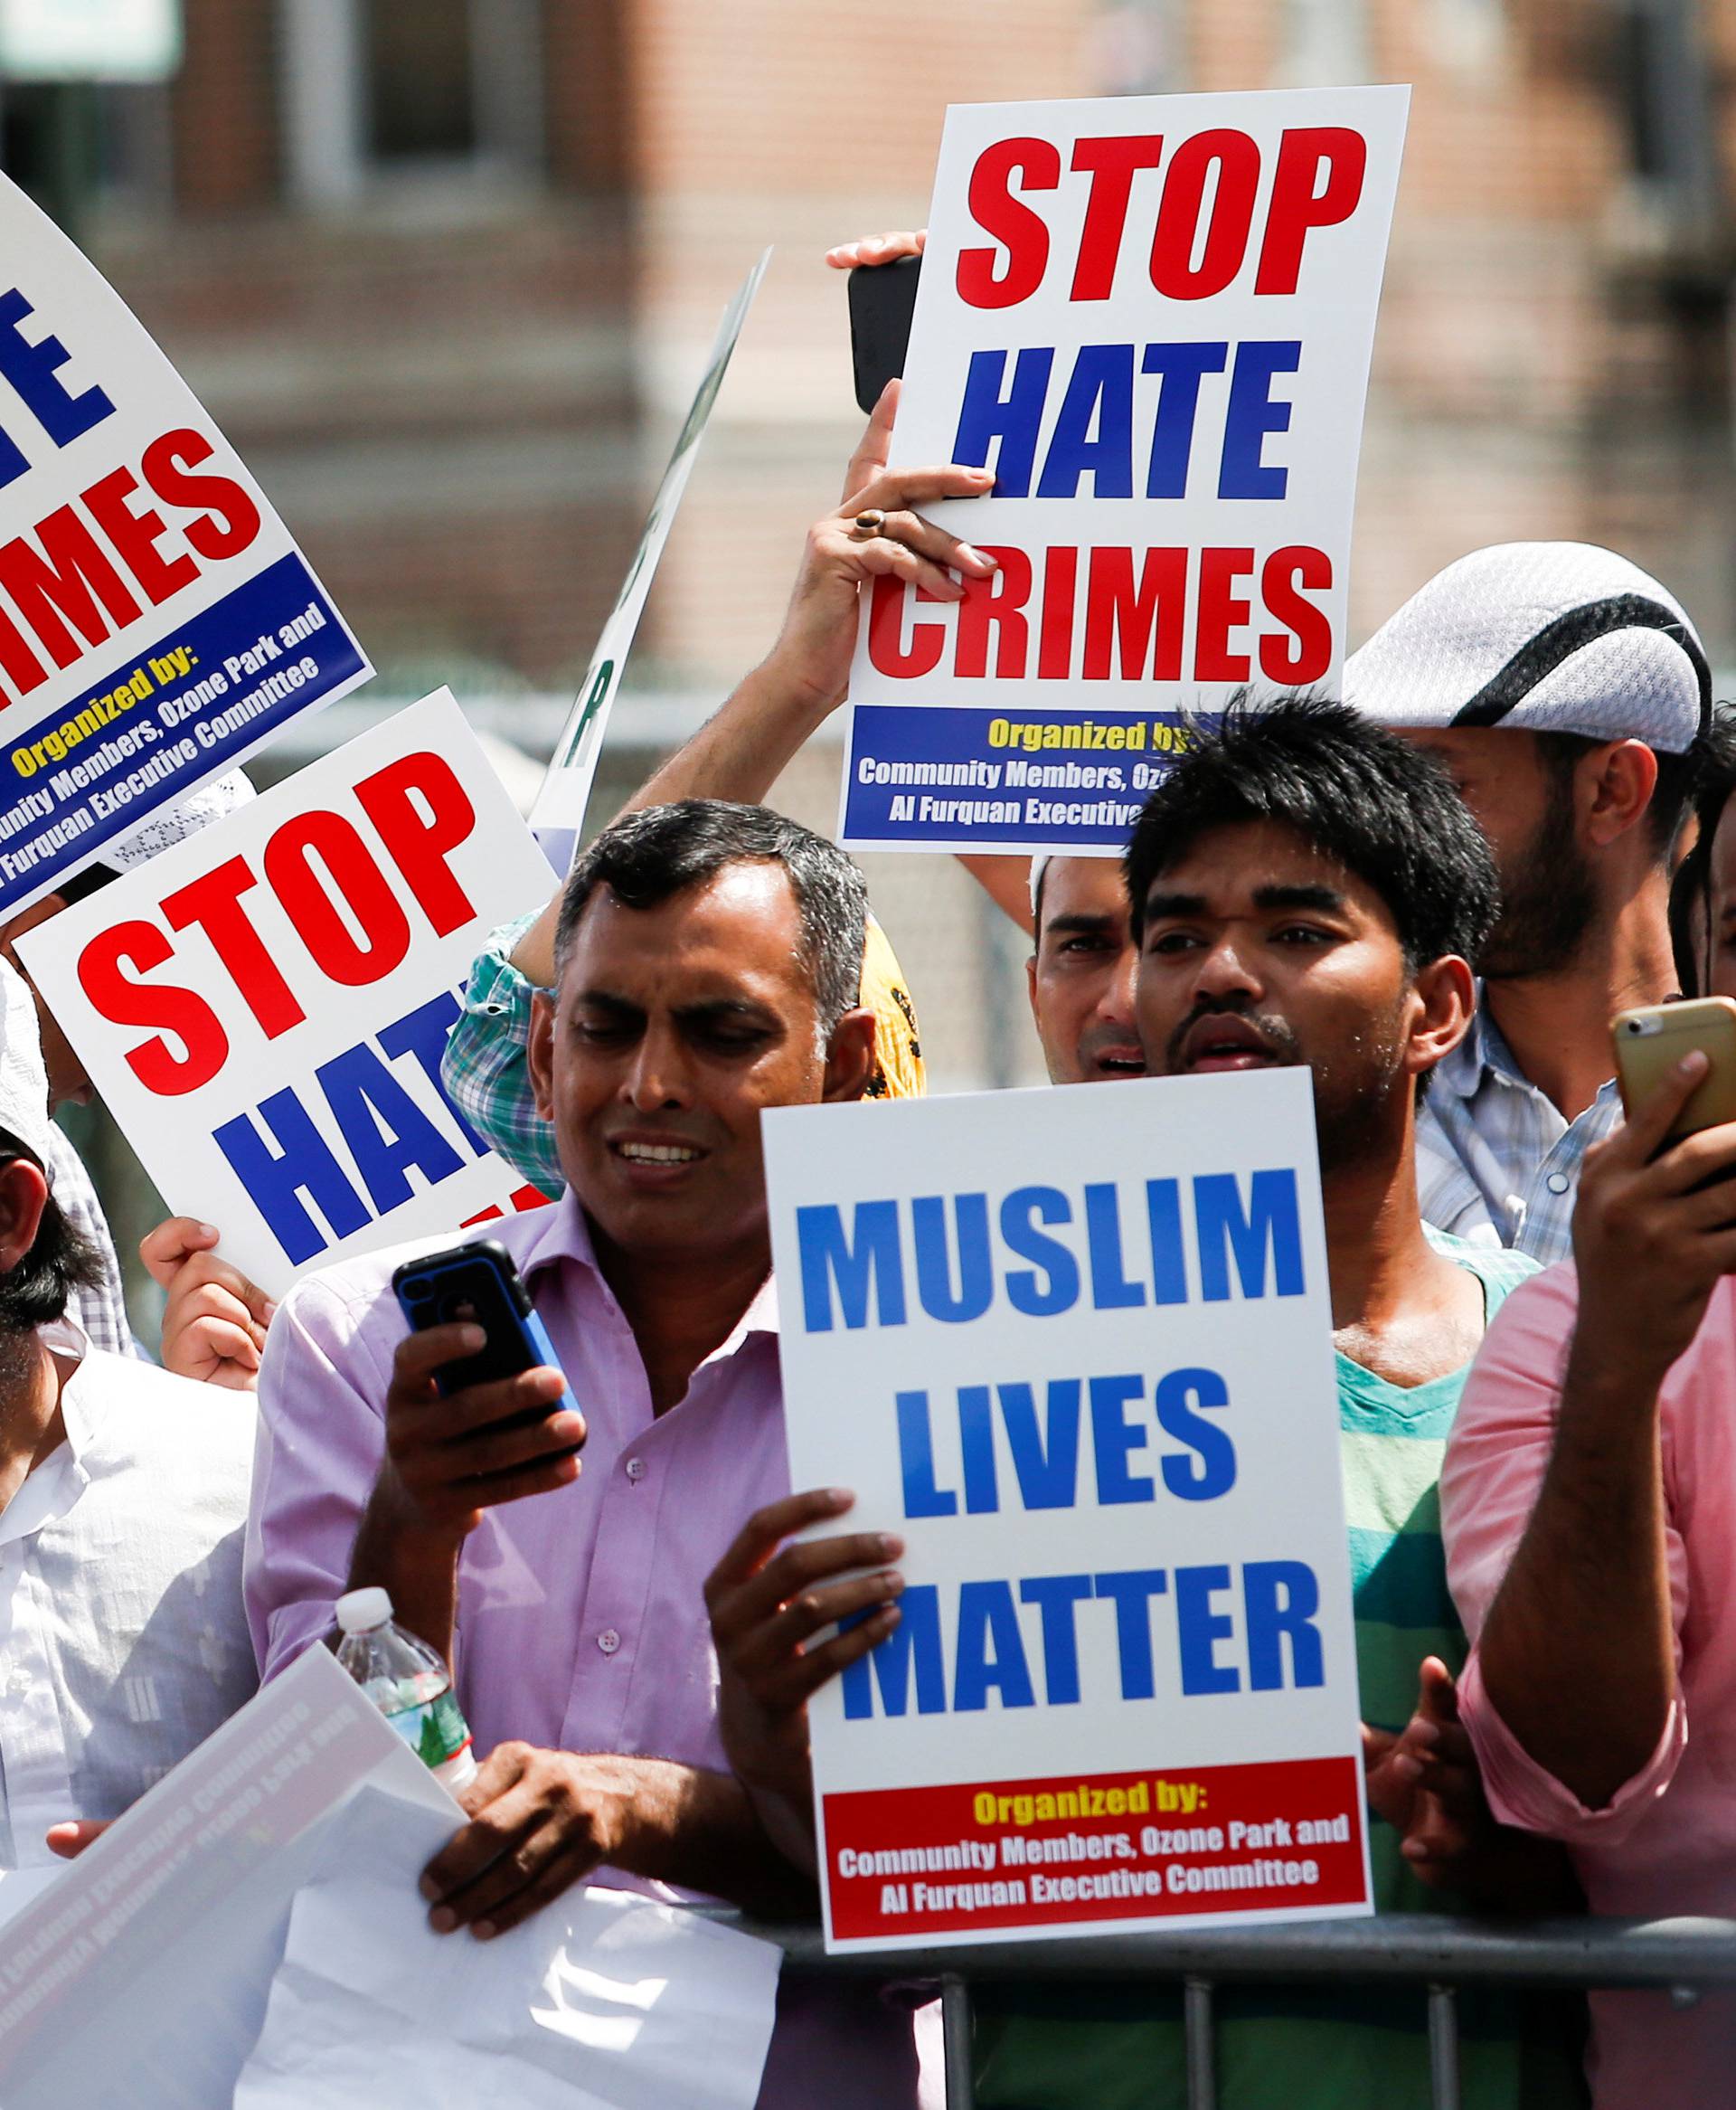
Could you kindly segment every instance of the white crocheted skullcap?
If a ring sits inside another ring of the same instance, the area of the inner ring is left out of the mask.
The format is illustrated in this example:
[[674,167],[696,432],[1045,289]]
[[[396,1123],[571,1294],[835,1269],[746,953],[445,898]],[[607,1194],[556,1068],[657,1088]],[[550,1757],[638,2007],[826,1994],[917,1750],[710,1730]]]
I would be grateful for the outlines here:
[[1401,607],[1346,663],[1343,700],[1373,722],[1401,728],[1491,727],[1580,734],[1596,740],[1638,739],[1659,752],[1685,752],[1710,719],[1711,676],[1703,646],[1682,606],[1660,584],[1625,558],[1594,544],[1555,542],[1505,544],[1479,550],[1445,568]]
[[9,962],[0,958],[0,1127],[8,1131],[44,1166],[49,1151],[49,1088],[41,1046],[39,1022],[34,996],[27,982]]
[[1044,875],[1052,859],[1050,854],[1039,854],[1032,857],[1030,865],[1029,883],[1033,918],[1034,922],[1039,913],[1042,890]]
[[250,801],[256,795],[251,783],[238,770],[212,780],[180,802],[159,811],[138,829],[105,846],[99,853],[99,860],[118,871],[127,871],[141,866],[163,850],[195,834]]

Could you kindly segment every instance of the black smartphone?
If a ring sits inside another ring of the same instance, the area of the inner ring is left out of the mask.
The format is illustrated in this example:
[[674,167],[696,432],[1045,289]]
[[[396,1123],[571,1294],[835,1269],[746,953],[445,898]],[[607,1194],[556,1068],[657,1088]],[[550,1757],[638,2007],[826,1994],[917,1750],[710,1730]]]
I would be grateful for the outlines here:
[[864,412],[872,412],[889,381],[902,376],[921,261],[920,255],[903,257],[884,265],[854,267],[849,275],[848,290],[856,401]]
[[[435,1374],[437,1388],[445,1395],[540,1367],[561,1367],[552,1345],[506,1248],[496,1240],[485,1239],[401,1263],[393,1272],[391,1284],[411,1331],[467,1320],[481,1325],[486,1338],[480,1351],[441,1366]],[[578,1411],[569,1386],[556,1401],[524,1419],[538,1421],[565,1411]]]

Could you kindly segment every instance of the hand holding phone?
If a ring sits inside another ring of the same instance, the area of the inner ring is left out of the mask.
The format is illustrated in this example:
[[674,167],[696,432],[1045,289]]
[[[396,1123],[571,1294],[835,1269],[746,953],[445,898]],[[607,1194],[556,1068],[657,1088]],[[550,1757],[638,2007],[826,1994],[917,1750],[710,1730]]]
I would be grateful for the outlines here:
[[[441,1521],[474,1522],[476,1510],[572,1481],[585,1423],[565,1382],[551,1339],[505,1246],[492,1237],[407,1261],[392,1271],[392,1291],[410,1325],[410,1338],[400,1346],[386,1410],[386,1444],[408,1492]],[[438,1327],[480,1326],[484,1342],[475,1351],[430,1364],[419,1338]],[[429,1378],[451,1409],[432,1405],[425,1396]],[[514,1393],[533,1395],[527,1405],[513,1406]],[[527,1381],[529,1371],[543,1371],[540,1380]]]
[[902,376],[921,262],[921,256],[911,254],[883,264],[858,265],[850,271],[848,290],[856,401],[863,412],[872,412],[890,380]]
[[1667,1134],[1670,1142],[1708,1128],[1736,1121],[1736,1001],[1719,996],[1668,1004],[1634,1008],[1618,1014],[1611,1026],[1616,1064],[1625,1109],[1629,1115],[1662,1085],[1678,1061],[1692,1050],[1705,1054],[1710,1066],[1705,1076],[1687,1099]]

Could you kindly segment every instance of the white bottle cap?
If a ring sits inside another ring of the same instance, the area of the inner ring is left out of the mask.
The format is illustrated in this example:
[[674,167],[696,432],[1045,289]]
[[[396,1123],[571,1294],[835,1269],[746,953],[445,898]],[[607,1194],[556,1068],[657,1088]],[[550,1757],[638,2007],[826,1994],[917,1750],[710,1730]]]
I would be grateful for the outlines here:
[[338,1598],[335,1608],[337,1626],[346,1634],[375,1629],[389,1623],[392,1615],[392,1601],[388,1591],[378,1585],[352,1590]]

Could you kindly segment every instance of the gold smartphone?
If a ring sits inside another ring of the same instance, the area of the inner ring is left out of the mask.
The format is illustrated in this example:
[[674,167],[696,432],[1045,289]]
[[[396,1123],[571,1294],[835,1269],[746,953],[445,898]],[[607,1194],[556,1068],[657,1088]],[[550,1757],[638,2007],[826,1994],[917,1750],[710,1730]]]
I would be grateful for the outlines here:
[[1617,1069],[1625,1106],[1629,1114],[1662,1084],[1675,1062],[1695,1048],[1708,1055],[1711,1070],[1683,1107],[1669,1133],[1676,1138],[1736,1120],[1736,1002],[1722,996],[1627,1009],[1614,1018],[1611,1027]]

